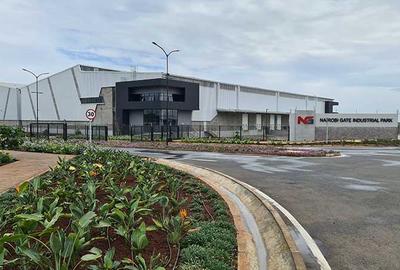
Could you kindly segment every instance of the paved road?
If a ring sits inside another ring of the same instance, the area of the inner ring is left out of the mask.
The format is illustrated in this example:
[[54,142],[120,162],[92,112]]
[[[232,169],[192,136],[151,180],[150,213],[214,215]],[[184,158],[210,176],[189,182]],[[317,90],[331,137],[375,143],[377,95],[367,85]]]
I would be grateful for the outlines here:
[[315,240],[333,269],[400,269],[400,148],[341,148],[344,157],[335,158],[304,158],[282,157],[267,157],[194,152],[167,152],[161,153],[149,150],[129,150],[141,155],[176,159],[188,163],[218,170],[250,184],[259,189],[274,199],[291,212]]

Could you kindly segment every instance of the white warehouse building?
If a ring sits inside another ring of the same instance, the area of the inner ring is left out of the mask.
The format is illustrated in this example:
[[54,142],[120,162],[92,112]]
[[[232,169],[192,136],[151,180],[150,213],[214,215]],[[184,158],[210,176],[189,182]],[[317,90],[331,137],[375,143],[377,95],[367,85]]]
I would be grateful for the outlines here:
[[[86,122],[85,113],[87,109],[94,109],[97,113],[95,124],[106,125],[115,133],[121,132],[127,126],[138,125],[166,125],[166,106],[168,106],[168,113],[169,125],[242,126],[245,131],[253,126],[255,130],[267,125],[270,130],[280,130],[289,125],[289,114],[296,110],[311,110],[317,113],[332,113],[334,106],[338,104],[334,99],[239,85],[174,75],[169,75],[167,92],[166,74],[162,73],[120,71],[81,65],[76,65],[39,81],[39,122]],[[25,85],[0,83],[0,122],[11,124],[25,124],[36,121],[36,87],[34,83]]]

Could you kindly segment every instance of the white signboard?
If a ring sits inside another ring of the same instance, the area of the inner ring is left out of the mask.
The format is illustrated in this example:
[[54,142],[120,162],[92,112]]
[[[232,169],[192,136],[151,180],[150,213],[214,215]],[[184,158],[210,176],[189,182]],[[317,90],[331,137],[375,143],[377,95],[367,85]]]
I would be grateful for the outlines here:
[[316,127],[327,127],[325,126],[334,127],[398,127],[398,118],[397,114],[317,114],[314,119]]
[[88,109],[85,114],[87,119],[91,121],[93,121],[95,119],[96,115],[96,114],[95,110],[91,109]]
[[95,110],[91,109],[88,109],[85,114],[86,117],[89,121],[89,142],[92,143],[92,122],[95,118],[96,117],[96,113]]

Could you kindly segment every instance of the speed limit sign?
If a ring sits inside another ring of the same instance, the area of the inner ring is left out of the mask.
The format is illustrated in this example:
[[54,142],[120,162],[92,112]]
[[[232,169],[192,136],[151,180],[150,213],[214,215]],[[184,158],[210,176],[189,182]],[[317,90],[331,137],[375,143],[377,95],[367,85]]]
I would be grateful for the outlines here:
[[88,109],[86,112],[86,118],[91,121],[93,121],[96,116],[96,114],[95,110],[91,109]]

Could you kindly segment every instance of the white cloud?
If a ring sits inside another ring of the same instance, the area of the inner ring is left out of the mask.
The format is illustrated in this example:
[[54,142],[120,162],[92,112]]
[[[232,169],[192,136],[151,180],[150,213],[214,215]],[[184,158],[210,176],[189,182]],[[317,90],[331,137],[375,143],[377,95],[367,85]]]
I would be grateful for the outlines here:
[[400,57],[398,51],[400,40],[400,2],[392,0],[381,1],[369,0],[202,0],[139,1],[125,0],[71,0],[67,1],[35,0],[3,0],[0,9],[0,81],[30,82],[31,78],[19,70],[24,67],[42,71],[56,72],[78,63],[102,66],[110,68],[129,69],[134,65],[143,71],[162,71],[164,62],[161,53],[150,43],[154,40],[171,49],[180,48],[182,52],[171,57],[171,72],[179,74],[285,90],[334,97],[341,103],[340,110],[345,111],[383,111],[394,111],[400,108],[400,91],[392,91],[399,88]]

